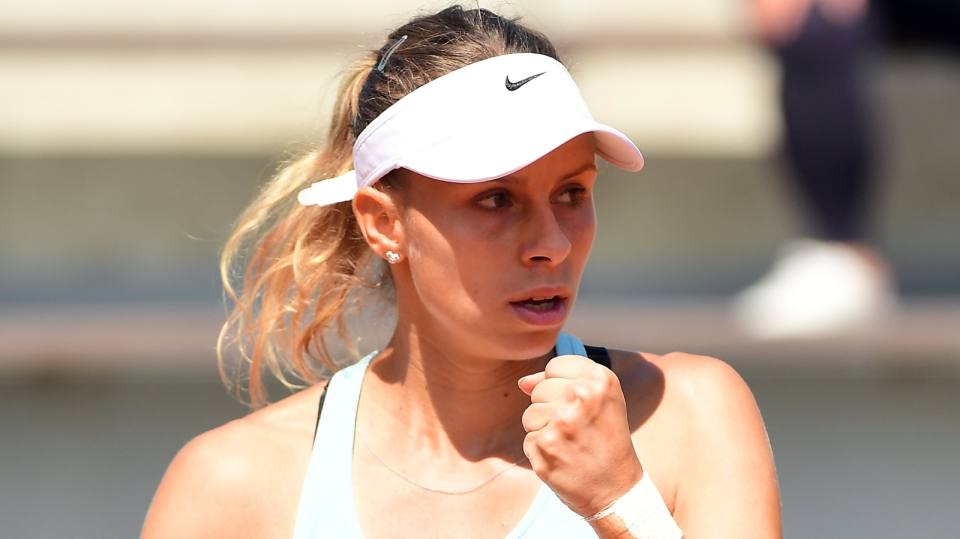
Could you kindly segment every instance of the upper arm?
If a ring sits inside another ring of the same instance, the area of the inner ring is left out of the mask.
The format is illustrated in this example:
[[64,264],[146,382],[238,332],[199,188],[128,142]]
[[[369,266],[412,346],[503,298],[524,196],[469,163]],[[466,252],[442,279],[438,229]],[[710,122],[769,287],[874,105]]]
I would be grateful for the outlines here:
[[169,467],[156,493],[147,515],[141,539],[238,537],[251,536],[251,515],[241,495],[251,487],[245,484],[255,466],[254,459],[242,452],[226,451],[235,426],[229,424],[195,438],[180,451]]
[[201,435],[187,444],[174,459],[162,480],[147,516],[142,535],[142,539],[175,538],[179,539],[228,537],[232,539],[278,537],[289,537],[293,533],[300,494],[310,457],[319,398],[325,384],[318,384],[247,416]]
[[779,491],[773,457],[766,431],[758,408],[748,387],[734,369],[717,359],[695,356],[684,356],[666,371],[668,389],[679,402],[687,428],[683,438],[684,468],[678,482],[674,515],[688,538],[777,538],[782,537]]

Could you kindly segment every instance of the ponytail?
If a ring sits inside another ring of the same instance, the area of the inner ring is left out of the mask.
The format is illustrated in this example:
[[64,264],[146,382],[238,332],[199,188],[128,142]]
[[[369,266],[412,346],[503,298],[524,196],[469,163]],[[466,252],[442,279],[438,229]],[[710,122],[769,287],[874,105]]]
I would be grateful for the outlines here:
[[[376,59],[368,55],[344,74],[326,141],[323,146],[286,164],[261,192],[241,217],[221,256],[220,269],[226,295],[235,305],[220,333],[217,349],[221,378],[240,395],[243,391],[243,378],[247,376],[250,404],[255,408],[267,403],[262,374],[265,368],[290,388],[295,385],[288,380],[290,373],[309,385],[318,382],[329,372],[338,369],[328,347],[329,329],[335,329],[337,336],[355,357],[345,318],[350,309],[351,291],[357,287],[378,288],[385,284],[372,275],[379,259],[373,256],[361,233],[349,201],[321,208],[301,206],[296,200],[296,194],[314,182],[338,176],[352,168],[353,125],[359,92]],[[240,365],[229,370],[224,360],[227,348],[239,356]],[[230,272],[241,263],[246,268],[241,277]]]

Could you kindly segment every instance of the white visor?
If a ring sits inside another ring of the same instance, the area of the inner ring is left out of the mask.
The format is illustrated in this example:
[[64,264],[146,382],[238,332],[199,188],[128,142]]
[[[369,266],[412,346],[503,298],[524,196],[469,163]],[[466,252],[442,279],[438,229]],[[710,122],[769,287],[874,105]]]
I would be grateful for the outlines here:
[[561,63],[545,55],[521,53],[498,56],[474,63],[440,77],[418,88],[388,108],[362,131],[353,147],[354,170],[335,178],[323,180],[300,192],[298,198],[301,204],[321,206],[351,200],[360,187],[372,185],[392,170],[404,168],[434,179],[458,183],[478,183],[503,177],[522,169],[578,135],[590,132],[594,134],[597,154],[615,166],[630,171],[639,171],[643,165],[643,158],[637,147],[622,133],[593,119],[572,77]]

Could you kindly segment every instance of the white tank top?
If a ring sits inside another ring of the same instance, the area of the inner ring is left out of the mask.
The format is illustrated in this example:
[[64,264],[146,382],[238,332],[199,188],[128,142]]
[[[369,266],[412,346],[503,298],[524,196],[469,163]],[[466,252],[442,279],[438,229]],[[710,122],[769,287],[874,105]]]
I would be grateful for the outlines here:
[[[363,539],[354,503],[352,480],[352,459],[357,408],[363,378],[374,352],[356,364],[337,372],[329,382],[299,505],[293,539]],[[523,519],[504,539],[596,539],[597,535],[589,524],[563,504],[550,488],[543,484]],[[556,344],[556,355],[586,355],[586,350],[580,341],[574,337],[561,333]]]

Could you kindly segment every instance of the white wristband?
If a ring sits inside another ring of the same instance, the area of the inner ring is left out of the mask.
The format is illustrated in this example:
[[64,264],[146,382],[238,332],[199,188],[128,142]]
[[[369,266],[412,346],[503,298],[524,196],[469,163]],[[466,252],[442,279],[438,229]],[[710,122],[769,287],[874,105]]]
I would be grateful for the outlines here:
[[646,473],[643,478],[630,491],[607,507],[591,517],[585,517],[587,522],[601,519],[613,513],[622,520],[632,536],[638,539],[682,539],[682,532],[677,525],[652,481]]

